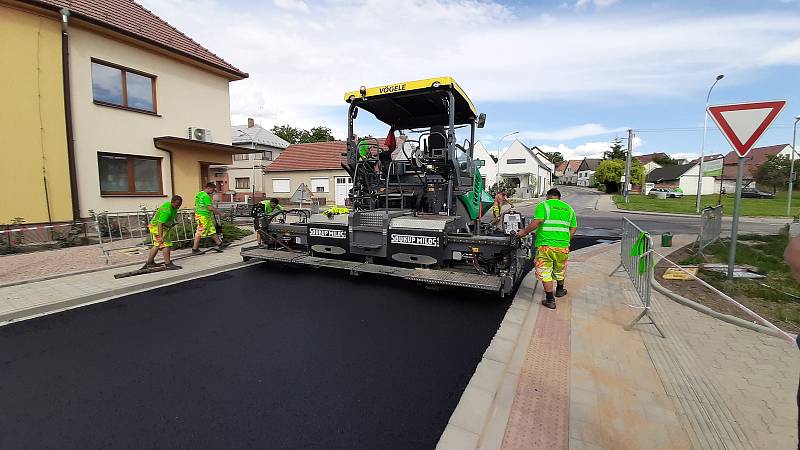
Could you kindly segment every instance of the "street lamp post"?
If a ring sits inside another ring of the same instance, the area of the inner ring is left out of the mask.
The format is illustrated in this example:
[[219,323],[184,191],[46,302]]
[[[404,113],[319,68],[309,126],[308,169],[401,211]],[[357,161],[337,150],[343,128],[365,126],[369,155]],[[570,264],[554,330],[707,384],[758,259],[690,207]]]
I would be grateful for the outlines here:
[[800,121],[800,116],[797,116],[795,119],[793,130],[792,151],[790,159],[790,170],[788,190],[787,211],[787,217],[792,217],[791,210],[793,187],[794,169],[796,146],[796,140],[797,126]]
[[514,131],[503,136],[498,142],[497,155],[496,170],[496,174],[495,183],[499,182],[498,181],[500,164],[500,148],[503,140],[508,137],[519,133],[519,131]]
[[704,122],[703,133],[700,157],[697,192],[696,197],[696,212],[699,213],[701,208],[702,187],[704,159],[705,159],[704,150],[706,138],[707,126],[709,100],[712,90],[719,81],[725,77],[722,73],[716,77],[715,81],[711,86],[708,92],[705,104],[704,115]]

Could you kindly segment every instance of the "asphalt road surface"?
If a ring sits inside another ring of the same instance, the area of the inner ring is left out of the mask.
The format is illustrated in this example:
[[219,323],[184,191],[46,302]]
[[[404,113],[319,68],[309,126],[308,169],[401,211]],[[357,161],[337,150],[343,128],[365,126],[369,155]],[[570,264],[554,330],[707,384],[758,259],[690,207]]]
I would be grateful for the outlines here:
[[[306,448],[433,449],[511,300],[464,290],[430,291],[410,283],[370,277],[352,278],[333,271],[292,269],[262,264],[0,327],[0,449],[35,448],[81,449],[104,448]],[[578,238],[574,249],[597,242],[591,238]]]

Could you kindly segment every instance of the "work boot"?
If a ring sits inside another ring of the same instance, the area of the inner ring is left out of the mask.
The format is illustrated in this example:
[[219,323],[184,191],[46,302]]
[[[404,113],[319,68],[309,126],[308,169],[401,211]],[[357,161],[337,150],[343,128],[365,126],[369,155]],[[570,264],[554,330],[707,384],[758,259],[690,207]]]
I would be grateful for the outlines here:
[[148,261],[142,266],[140,270],[144,270],[156,267],[158,267],[158,265],[154,262],[150,262]]
[[549,299],[545,298],[541,303],[541,304],[550,309],[556,309],[556,304],[555,299]]
[[179,266],[175,264],[172,262],[168,263],[170,264],[165,264],[165,268],[168,270],[177,270],[182,269],[182,266]]
[[193,248],[191,252],[193,256],[194,255],[198,255],[203,253],[204,252],[199,249],[195,249]]
[[557,288],[555,292],[555,297],[562,297],[568,294],[566,289],[562,287],[563,288]]

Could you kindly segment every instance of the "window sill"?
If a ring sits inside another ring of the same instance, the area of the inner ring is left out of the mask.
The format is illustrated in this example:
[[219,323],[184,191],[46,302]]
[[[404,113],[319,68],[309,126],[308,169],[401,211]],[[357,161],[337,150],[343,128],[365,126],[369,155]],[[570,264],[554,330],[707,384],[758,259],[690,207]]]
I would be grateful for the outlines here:
[[94,100],[92,101],[95,105],[133,112],[139,113],[152,116],[158,117],[162,117],[161,115],[155,112],[148,111],[134,108],[127,107],[110,103]]
[[101,197],[167,197],[167,195],[163,193],[101,193]]

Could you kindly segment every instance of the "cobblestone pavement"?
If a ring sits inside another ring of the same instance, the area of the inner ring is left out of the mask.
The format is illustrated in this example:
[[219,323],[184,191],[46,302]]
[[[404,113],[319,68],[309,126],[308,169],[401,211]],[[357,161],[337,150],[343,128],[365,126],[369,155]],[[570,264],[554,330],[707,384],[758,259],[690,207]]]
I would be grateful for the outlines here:
[[[456,410],[475,409],[474,416],[484,418],[483,425],[470,424],[471,433],[459,435],[457,427],[447,429],[439,448],[507,448],[636,449],[797,448],[797,409],[795,398],[800,367],[800,354],[792,343],[723,322],[676,303],[653,292],[653,318],[663,329],[667,338],[660,337],[652,325],[639,324],[630,332],[622,328],[634,318],[641,302],[624,272],[608,275],[619,262],[619,243],[577,251],[571,260],[567,284],[569,292],[555,312],[538,306],[543,290],[526,289],[513,303],[531,302],[516,343],[509,343],[507,365],[496,368],[500,386],[485,391],[482,403],[471,398]],[[472,380],[479,379],[469,397],[486,384],[486,374],[480,368]],[[568,436],[555,436],[560,428],[559,417],[569,416]],[[559,335],[559,328],[569,328],[568,346]],[[569,385],[568,396],[557,395],[560,386]],[[677,246],[692,237],[676,235]],[[558,362],[568,360],[569,371],[561,370]],[[541,320],[549,316],[562,317],[557,322]],[[511,308],[508,316],[523,317]]]

